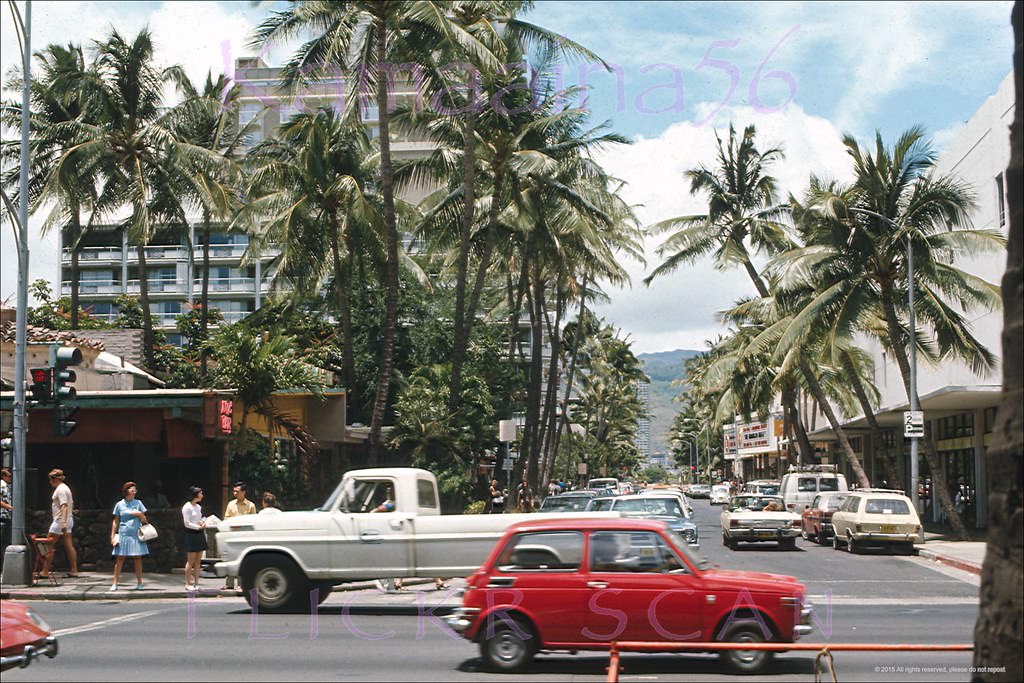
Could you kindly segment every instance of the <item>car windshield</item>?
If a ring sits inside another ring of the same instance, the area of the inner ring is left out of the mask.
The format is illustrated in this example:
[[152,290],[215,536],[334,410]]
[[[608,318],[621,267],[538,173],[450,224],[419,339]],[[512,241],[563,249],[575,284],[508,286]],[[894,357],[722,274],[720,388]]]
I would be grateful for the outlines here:
[[881,499],[868,499],[866,503],[865,510],[865,514],[910,514],[910,508],[904,500],[887,498]]
[[837,511],[848,496],[844,495],[835,495],[827,498],[823,501],[824,503],[823,508],[829,511]]
[[610,497],[606,498],[599,498],[591,499],[587,505],[586,510],[589,511],[608,511],[612,509],[613,502],[617,499]]
[[838,491],[839,487],[838,478],[832,477],[823,477],[819,479],[818,487],[820,491]]
[[729,511],[748,510],[761,511],[773,501],[779,506],[779,510],[784,509],[781,499],[777,497],[767,496],[736,496],[731,499],[729,506]]
[[611,509],[622,512],[638,512],[679,517],[685,516],[676,498],[660,498],[650,497],[639,499],[618,499]]
[[550,496],[544,499],[539,509],[545,511],[580,511],[584,510],[591,499],[589,496],[576,496],[561,495],[557,496]]

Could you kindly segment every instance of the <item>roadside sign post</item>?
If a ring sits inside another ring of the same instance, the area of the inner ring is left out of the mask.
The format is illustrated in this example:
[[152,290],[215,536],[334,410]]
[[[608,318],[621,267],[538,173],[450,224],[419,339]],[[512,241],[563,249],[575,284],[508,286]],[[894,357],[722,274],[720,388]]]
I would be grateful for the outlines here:
[[904,421],[904,438],[922,438],[924,435],[924,420],[923,411],[917,410],[908,410],[903,413]]

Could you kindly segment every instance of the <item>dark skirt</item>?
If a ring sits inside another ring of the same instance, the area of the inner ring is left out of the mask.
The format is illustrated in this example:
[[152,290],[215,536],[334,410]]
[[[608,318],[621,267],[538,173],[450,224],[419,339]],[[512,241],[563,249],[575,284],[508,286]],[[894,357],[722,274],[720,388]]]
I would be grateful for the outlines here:
[[204,551],[208,549],[206,538],[205,530],[199,530],[185,529],[185,541],[184,545],[186,552],[191,553]]

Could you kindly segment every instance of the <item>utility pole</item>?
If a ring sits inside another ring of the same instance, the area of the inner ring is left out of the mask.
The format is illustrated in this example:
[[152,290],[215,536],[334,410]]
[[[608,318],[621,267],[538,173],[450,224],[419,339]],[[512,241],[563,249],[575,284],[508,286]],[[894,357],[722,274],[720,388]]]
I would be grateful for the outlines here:
[[[26,390],[27,310],[29,263],[28,234],[28,204],[29,140],[31,35],[31,0],[25,0],[24,35],[23,49],[21,133],[19,190],[19,223],[17,227],[18,269],[18,284],[16,310],[15,375],[15,392],[13,410],[14,445],[12,475],[13,492],[12,541],[16,542],[25,539],[25,493],[27,424],[26,419]],[[2,583],[10,585],[27,585],[31,583],[27,551],[23,544],[9,546],[4,558]],[[19,18],[15,4],[11,3],[12,18],[17,27]]]

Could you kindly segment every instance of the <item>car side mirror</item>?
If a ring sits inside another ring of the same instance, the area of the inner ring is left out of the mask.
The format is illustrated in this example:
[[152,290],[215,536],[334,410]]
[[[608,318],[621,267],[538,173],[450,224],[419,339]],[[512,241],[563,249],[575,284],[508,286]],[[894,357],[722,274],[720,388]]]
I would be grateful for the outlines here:
[[809,510],[811,506],[809,505],[805,505],[804,508],[805,510]]

